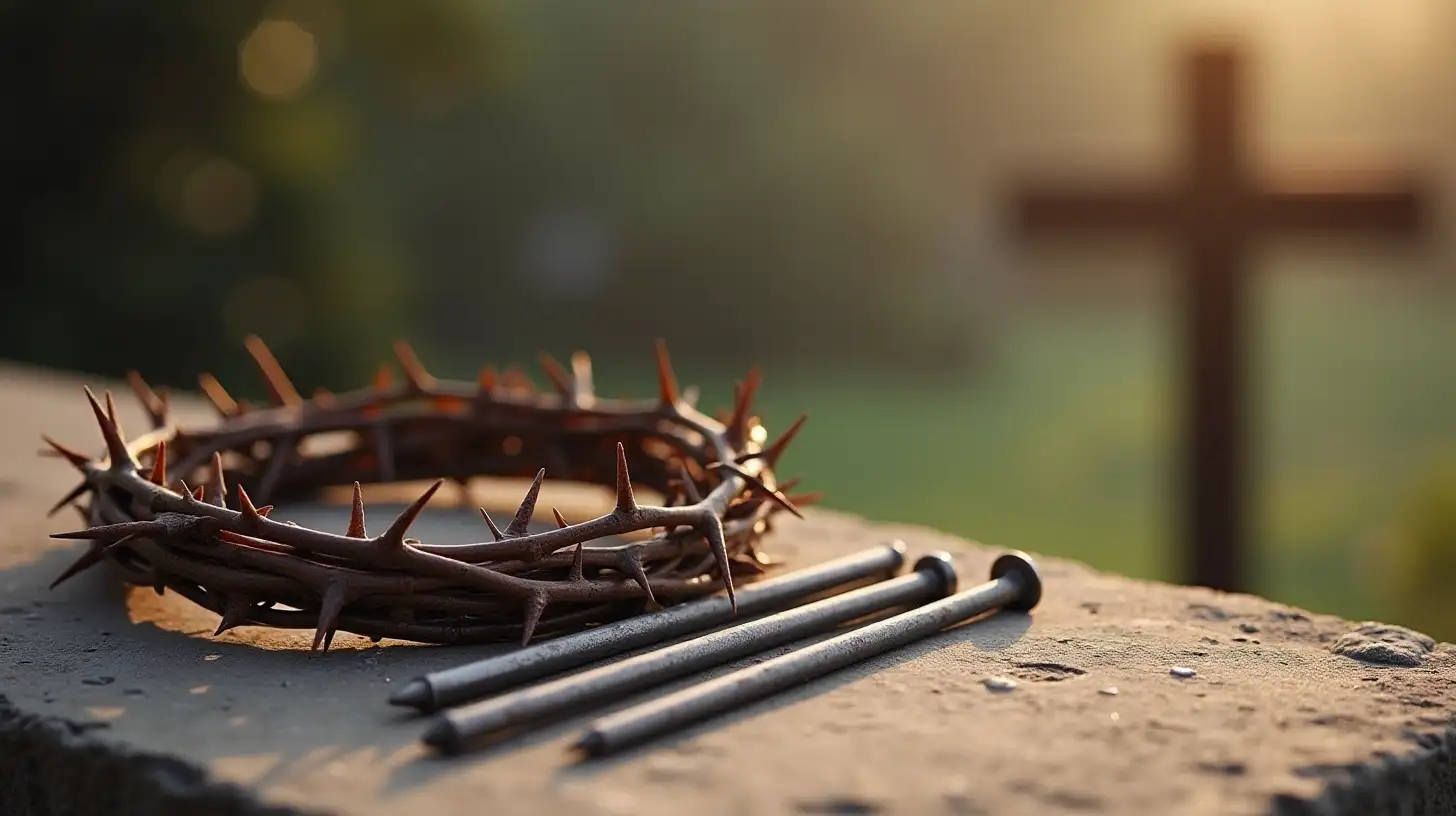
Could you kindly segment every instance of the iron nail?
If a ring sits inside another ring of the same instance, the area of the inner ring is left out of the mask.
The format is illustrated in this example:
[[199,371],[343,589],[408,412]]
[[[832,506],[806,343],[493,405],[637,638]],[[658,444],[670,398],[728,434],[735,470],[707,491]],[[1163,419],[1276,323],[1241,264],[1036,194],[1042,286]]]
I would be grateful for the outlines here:
[[1027,612],[1039,602],[1043,588],[1033,560],[1022,552],[1007,552],[993,563],[990,581],[947,597],[772,659],[601,718],[592,723],[574,747],[591,756],[604,755],[814,679],[939,632],[947,627],[1000,608]]
[[938,552],[919,559],[911,573],[751,621],[590,670],[443,712],[423,735],[424,743],[447,752],[460,751],[474,738],[530,724],[540,724],[595,705],[640,692],[681,677],[816,634],[884,610],[919,605],[953,593],[957,585],[955,566],[949,553]]
[[[496,656],[413,679],[389,698],[390,703],[431,712],[629,651],[732,621],[736,616],[727,597],[715,596],[606,624]],[[893,575],[903,566],[906,549],[903,541],[892,542],[745,586],[737,592],[738,617],[777,611],[823,591],[879,575]]]

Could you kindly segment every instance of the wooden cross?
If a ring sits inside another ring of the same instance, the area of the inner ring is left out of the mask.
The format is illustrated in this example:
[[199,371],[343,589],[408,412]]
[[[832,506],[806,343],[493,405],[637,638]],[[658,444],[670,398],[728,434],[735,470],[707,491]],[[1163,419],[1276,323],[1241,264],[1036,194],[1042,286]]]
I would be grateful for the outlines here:
[[1235,49],[1221,45],[1196,49],[1188,59],[1184,176],[1165,189],[1148,189],[1116,184],[1073,188],[1029,186],[1016,206],[1018,230],[1025,238],[1065,230],[1160,230],[1178,241],[1183,268],[1180,280],[1185,350],[1185,426],[1182,520],[1187,582],[1229,591],[1247,591],[1245,463],[1245,327],[1246,249],[1251,241],[1270,233],[1327,232],[1413,233],[1422,229],[1426,207],[1421,188],[1407,180],[1328,175],[1270,183],[1251,173],[1240,145],[1244,112],[1239,94],[1240,61]]

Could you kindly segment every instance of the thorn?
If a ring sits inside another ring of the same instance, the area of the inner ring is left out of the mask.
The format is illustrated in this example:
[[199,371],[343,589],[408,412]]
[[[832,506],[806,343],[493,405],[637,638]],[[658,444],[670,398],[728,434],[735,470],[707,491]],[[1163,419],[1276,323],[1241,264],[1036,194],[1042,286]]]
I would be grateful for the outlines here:
[[372,384],[374,389],[378,391],[387,391],[391,389],[393,377],[392,372],[387,364],[382,364],[376,372]]
[[418,498],[401,513],[378,540],[381,545],[390,548],[403,548],[405,535],[410,525],[416,520],[435,493],[444,483],[445,479],[438,479]]
[[252,600],[245,596],[228,594],[225,598],[224,610],[221,614],[221,620],[214,633],[214,637],[218,636],[231,629],[246,623],[253,604]]
[[211,480],[207,486],[205,492],[207,502],[220,507],[226,507],[226,481],[220,452],[214,452],[211,464]]
[[150,419],[154,429],[164,428],[167,423],[167,402],[157,394],[142,377],[138,371],[131,370],[127,372],[128,383]]
[[69,579],[101,562],[113,545],[122,543],[131,537],[127,536],[111,544],[101,545],[91,544],[78,558],[50,583],[48,588],[52,590]]
[[489,399],[492,395],[498,384],[498,376],[494,366],[487,364],[481,370],[478,377],[478,385],[481,398]]
[[267,388],[276,404],[284,406],[295,406],[302,403],[302,398],[271,351],[258,335],[249,335],[244,342],[246,349],[254,359],[260,370]]
[[195,495],[191,488],[188,485],[185,479],[179,479],[179,486],[178,491],[182,498],[187,501],[195,500]]
[[633,491],[624,448],[623,444],[619,442],[616,447],[617,455],[616,486],[617,495],[616,512],[624,514],[634,513],[638,508]]
[[203,502],[205,497],[205,490],[204,486],[200,485],[198,487],[192,490],[190,497],[193,500],[199,502]]
[[771,468],[776,466],[780,457],[797,435],[808,418],[808,413],[801,415],[781,436],[762,451],[761,456]]
[[47,511],[48,518],[53,516],[63,508],[85,494],[91,488],[88,482],[84,481],[71,490]]
[[117,434],[125,440],[126,434],[120,421],[115,401],[112,393],[109,389],[104,392],[107,416],[116,429]]
[[696,504],[702,501],[702,498],[695,481],[689,472],[685,463],[680,459],[678,463],[679,477],[682,482],[685,496],[691,503]]
[[240,483],[237,488],[239,507],[244,525],[253,525],[265,517],[264,513],[259,509],[255,507],[250,497],[243,486]]
[[571,378],[561,363],[548,353],[542,352],[538,356],[541,367],[551,381],[553,386],[564,400],[571,400],[573,394]]
[[167,483],[167,447],[166,440],[159,440],[157,447],[155,457],[148,481],[158,486],[165,487]]
[[63,445],[47,435],[42,435],[42,439],[58,454],[69,461],[71,464],[84,473],[86,468],[84,467],[91,462],[89,457]]
[[521,646],[528,645],[536,628],[539,623],[549,601],[548,597],[543,593],[537,593],[530,596],[525,603],[523,632]]
[[755,366],[750,369],[741,386],[736,391],[736,397],[733,412],[728,424],[730,440],[736,447],[741,447],[747,439],[747,425],[751,415],[752,405],[761,381],[761,371]]
[[805,507],[817,504],[822,501],[825,495],[824,491],[812,491],[799,494],[786,494],[785,497],[788,501],[799,507]]
[[671,363],[666,343],[663,339],[658,339],[655,343],[657,370],[659,390],[659,398],[664,408],[675,408],[680,398],[678,384]]
[[271,513],[274,509],[274,505],[265,505],[256,508],[256,511],[259,516],[263,518],[269,518]]
[[327,651],[337,627],[339,618],[347,599],[345,586],[341,581],[331,580],[323,596],[311,651],[322,650]]
[[239,413],[239,406],[215,377],[209,373],[203,373],[198,376],[198,382],[204,393],[215,409],[223,418],[231,418]]
[[50,534],[51,538],[67,540],[115,540],[130,536],[165,534],[167,530],[166,525],[157,520],[146,520],[94,526],[78,531]]
[[594,396],[595,391],[591,356],[587,352],[579,350],[573,353],[570,359],[571,364],[574,398],[577,403],[590,402]]
[[[120,433],[119,427],[105,412],[89,387],[83,386],[107,445],[111,468],[135,469],[137,464],[128,449]],[[109,391],[107,396],[110,403]]]
[[526,373],[516,366],[509,366],[502,374],[502,383],[508,391],[530,394],[534,392],[534,384]]
[[694,385],[690,385],[683,388],[680,398],[681,403],[692,408],[696,408],[699,401],[700,395],[698,387]]
[[488,513],[482,506],[479,510],[485,522],[489,528],[495,541],[499,541],[503,540],[504,536]]
[[543,467],[538,472],[505,532],[506,537],[519,537],[527,535],[529,530],[528,526],[534,515],[535,507],[546,471]]
[[345,535],[354,538],[367,538],[361,483],[354,481],[351,517]]
[[736,464],[724,462],[716,462],[706,466],[710,470],[728,470],[734,473],[746,482],[754,489],[796,517],[803,519],[802,513],[779,492],[771,489],[757,477],[749,473]]
[[575,549],[572,566],[568,578],[569,581],[574,582],[584,581],[584,550],[582,542],[578,542]]
[[555,520],[558,525],[558,528],[563,529],[570,526],[565,520],[557,508],[552,507],[552,510]]
[[617,558],[617,566],[618,570],[632,577],[642,589],[648,600],[653,606],[657,603],[638,551],[634,550],[622,550]]
[[731,566],[721,522],[715,513],[707,512],[698,526],[707,541],[722,576],[722,581],[734,613],[737,613],[736,595],[732,579]]
[[401,340],[395,340],[394,347],[395,355],[413,390],[423,392],[433,387],[436,383],[435,378],[427,372],[413,349],[407,341]]

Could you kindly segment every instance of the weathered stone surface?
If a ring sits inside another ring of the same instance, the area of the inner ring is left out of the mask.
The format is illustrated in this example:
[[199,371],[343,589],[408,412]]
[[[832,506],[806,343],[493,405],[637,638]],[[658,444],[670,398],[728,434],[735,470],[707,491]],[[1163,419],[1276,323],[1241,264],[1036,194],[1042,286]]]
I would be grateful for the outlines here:
[[1372,663],[1408,667],[1420,666],[1435,647],[1435,641],[1428,636],[1403,627],[1365,621],[1353,630],[1339,637],[1331,649],[1337,654]]
[[[1062,560],[1044,559],[1045,601],[1031,615],[1005,614],[955,629],[613,760],[579,765],[566,749],[584,720],[579,718],[455,761],[431,758],[415,742],[424,724],[385,705],[388,693],[410,677],[478,656],[483,649],[421,647],[340,636],[329,655],[308,654],[309,633],[240,628],[213,639],[217,618],[173,597],[123,589],[98,569],[48,593],[44,586],[74,557],[76,546],[46,538],[75,517],[43,518],[44,509],[72,484],[65,464],[32,455],[43,430],[77,445],[99,444],[77,384],[17,369],[0,371],[0,677],[0,812],[126,813],[157,812],[259,813],[266,806],[359,814],[519,812],[655,813],[1444,813],[1456,805],[1456,648],[1244,596],[1130,581]],[[875,525],[825,511],[783,528],[772,545],[795,563],[808,563],[899,536],[917,553],[939,547],[956,552],[969,582],[985,575],[996,550],[920,528]],[[421,531],[427,537],[465,517],[440,510]],[[987,690],[990,677],[1015,681],[1010,693]],[[1406,655],[1407,666],[1372,661],[1371,656]],[[130,427],[142,427],[140,412],[127,412]]]

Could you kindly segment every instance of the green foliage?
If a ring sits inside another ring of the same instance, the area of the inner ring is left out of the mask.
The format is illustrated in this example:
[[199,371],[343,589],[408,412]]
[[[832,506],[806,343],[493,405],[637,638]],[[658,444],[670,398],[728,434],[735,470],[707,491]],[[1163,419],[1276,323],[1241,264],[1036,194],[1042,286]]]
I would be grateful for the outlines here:
[[1456,640],[1456,542],[1456,457],[1448,457],[1430,470],[1414,492],[1410,506],[1387,543],[1393,574],[1390,580],[1390,604],[1398,613],[1402,622],[1442,640]]

